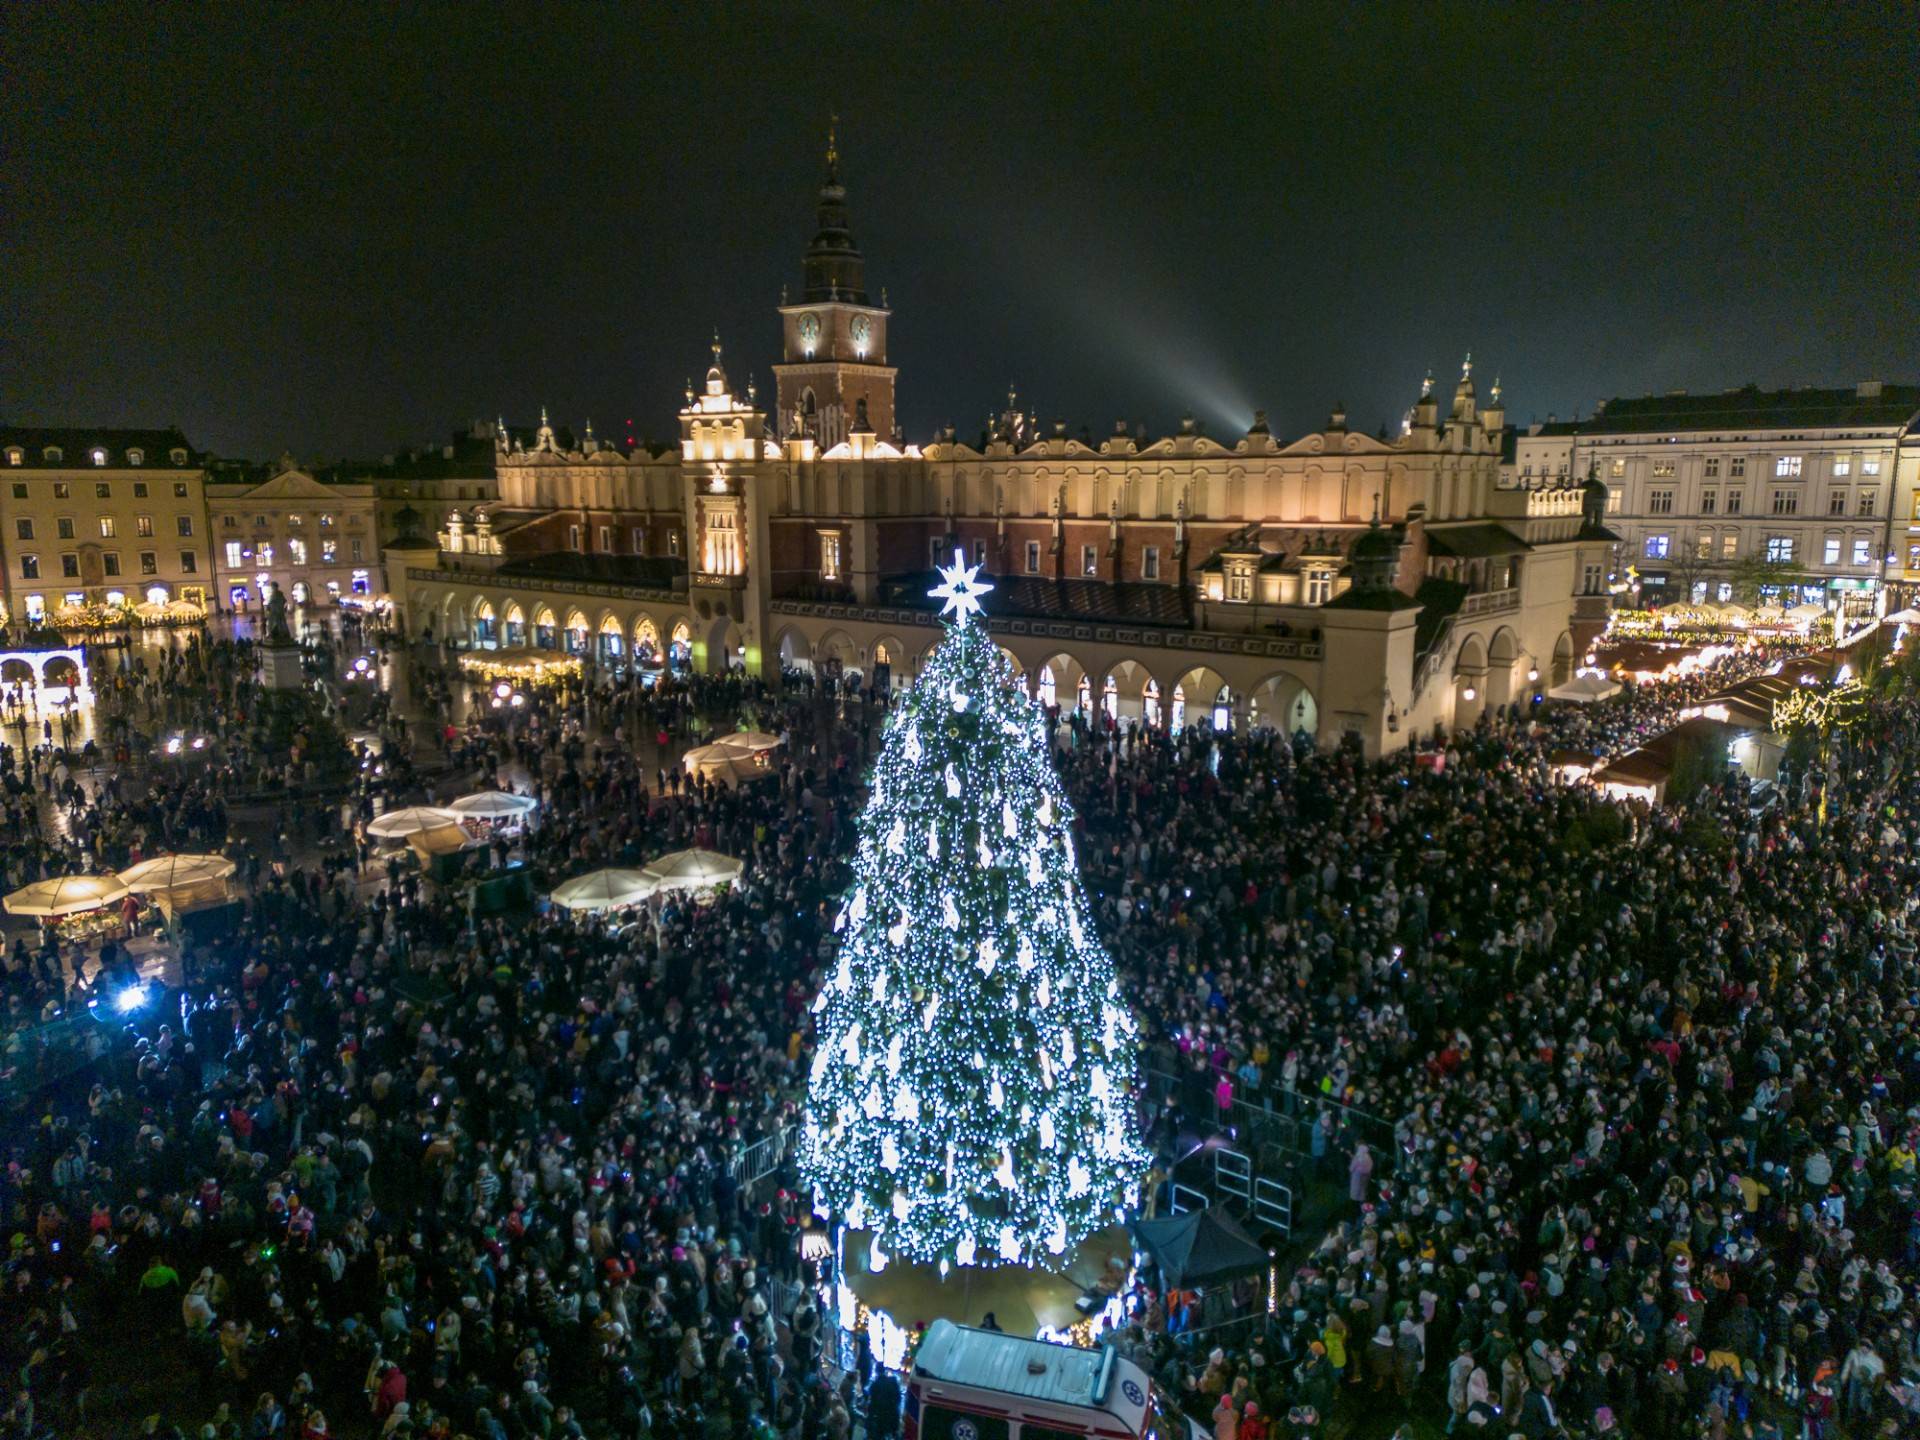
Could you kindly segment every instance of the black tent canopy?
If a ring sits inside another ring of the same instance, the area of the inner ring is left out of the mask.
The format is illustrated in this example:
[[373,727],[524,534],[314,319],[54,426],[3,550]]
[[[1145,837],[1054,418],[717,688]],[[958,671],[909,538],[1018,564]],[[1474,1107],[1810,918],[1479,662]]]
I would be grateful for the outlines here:
[[1250,1238],[1242,1228],[1228,1216],[1209,1208],[1156,1219],[1136,1219],[1131,1227],[1138,1245],[1159,1265],[1164,1282],[1170,1286],[1201,1285],[1218,1283],[1265,1270],[1269,1261],[1268,1252]]

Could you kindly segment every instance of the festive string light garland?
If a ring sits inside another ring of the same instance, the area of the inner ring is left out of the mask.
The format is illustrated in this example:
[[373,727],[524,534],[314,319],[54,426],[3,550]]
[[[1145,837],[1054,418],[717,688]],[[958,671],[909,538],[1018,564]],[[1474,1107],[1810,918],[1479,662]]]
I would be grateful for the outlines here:
[[974,619],[984,590],[974,571],[955,564],[933,593],[956,619],[887,727],[838,930],[841,953],[814,1006],[816,1039],[799,1161],[818,1210],[871,1233],[873,1254],[960,1265],[1049,1264],[1110,1222],[1115,1204],[1134,1201],[1148,1158],[1137,1133],[1131,1092],[1138,1066],[1138,1033],[1092,920],[1074,862],[1069,806],[1049,756],[1041,712],[1018,686],[1004,655]]

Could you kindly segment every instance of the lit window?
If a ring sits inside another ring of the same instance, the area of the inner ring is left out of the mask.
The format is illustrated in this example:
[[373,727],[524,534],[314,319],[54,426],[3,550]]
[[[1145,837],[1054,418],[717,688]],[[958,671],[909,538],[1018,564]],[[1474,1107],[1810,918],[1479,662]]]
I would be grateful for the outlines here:
[[100,516],[99,521],[99,529],[101,538],[114,538],[116,525],[115,516]]
[[677,530],[670,530],[668,534],[668,547],[669,555],[676,558],[680,556],[682,540],[681,533]]
[[296,513],[289,513],[286,517],[286,526],[290,529],[296,529],[301,528],[304,524],[304,517]]
[[1829,536],[1825,538],[1823,548],[1822,563],[1827,566],[1835,566],[1839,564],[1841,547],[1841,540],[1837,537]]
[[108,454],[104,448],[96,448],[91,453],[92,464],[98,467],[104,467],[108,462]]
[[1876,477],[1881,473],[1881,461],[1876,457],[1863,460],[1861,468],[1863,476]]
[[322,513],[318,518],[319,526],[324,529],[333,527],[335,523],[335,517],[329,513]]
[[1237,603],[1246,603],[1252,601],[1253,589],[1253,572],[1250,564],[1235,563],[1226,570],[1224,591],[1226,600]]
[[1307,604],[1312,606],[1323,605],[1331,598],[1333,576],[1331,572],[1323,569],[1307,571],[1305,592]]
[[337,542],[330,538],[321,541],[321,559],[323,564],[330,564],[335,563],[337,556]]
[[1783,456],[1776,458],[1776,477],[1799,477],[1802,472],[1802,457],[1796,455],[1792,456]]
[[1871,545],[1871,540],[1866,538],[1855,538],[1852,543],[1851,554],[1851,564],[1857,567],[1872,565]]
[[67,482],[57,480],[54,484],[54,498],[59,499],[66,499],[71,498],[71,485]]
[[1783,564],[1793,562],[1795,554],[1795,536],[1768,536],[1766,542],[1766,558],[1769,563]]
[[1616,478],[1625,476],[1625,463],[1624,459],[1616,458],[1611,463],[1611,475]]
[[1697,538],[1695,550],[1696,558],[1703,560],[1710,559],[1713,552],[1713,533],[1709,531],[1700,534]]
[[245,556],[241,543],[237,541],[228,541],[225,545],[225,562],[229,568],[236,569],[240,568],[244,562]]
[[141,515],[136,518],[137,533],[140,537],[149,538],[154,534],[153,519],[151,515]]
[[290,538],[287,542],[287,547],[289,563],[295,566],[305,566],[308,560],[306,544],[304,540],[299,538]]
[[837,581],[841,574],[841,536],[837,533],[823,533],[820,538],[820,572],[822,580]]
[[1657,478],[1672,478],[1675,474],[1675,463],[1671,461],[1655,461],[1652,466],[1652,477]]
[[1721,559],[1728,560],[1735,558],[1738,552],[1738,532],[1729,531],[1723,535],[1721,545]]
[[1671,538],[1665,534],[1652,534],[1645,537],[1644,552],[1646,557],[1652,559],[1668,559]]
[[257,546],[256,553],[257,564],[264,567],[271,566],[274,562],[274,546],[270,543],[263,543]]
[[[136,448],[127,451],[127,461],[130,466],[142,466],[145,462],[144,452]],[[136,485],[136,493],[144,493],[144,485]]]
[[6,452],[8,463],[14,466],[22,465],[24,460],[24,453],[20,447],[9,447]]
[[1098,556],[1096,547],[1091,545],[1082,545],[1082,576],[1087,577],[1098,577]]
[[1832,474],[1836,477],[1847,477],[1851,471],[1851,456],[1836,456],[1833,461]]

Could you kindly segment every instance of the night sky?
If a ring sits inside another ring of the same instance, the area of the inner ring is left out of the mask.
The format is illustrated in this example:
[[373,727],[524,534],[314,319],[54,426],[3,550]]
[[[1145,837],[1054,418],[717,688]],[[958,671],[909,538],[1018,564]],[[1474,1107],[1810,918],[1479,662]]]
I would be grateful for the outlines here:
[[911,441],[950,421],[972,437],[1013,380],[1043,415],[1104,436],[1119,417],[1165,431],[1189,407],[1213,436],[1233,439],[1262,405],[1277,432],[1299,434],[1344,398],[1357,427],[1399,418],[1429,364],[1449,384],[1468,348],[1481,378],[1502,375],[1513,420],[1566,416],[1611,393],[1920,378],[1920,32],[1912,6],[1609,9],[982,8],[420,7],[404,14],[311,2],[300,6],[11,8],[0,28],[0,419],[22,423],[182,424],[196,444],[239,456],[369,457],[442,437],[470,417],[592,421],[603,438],[670,437],[684,379],[701,371],[717,325],[737,384],[749,365],[770,397],[780,285],[797,284],[832,111],[871,289],[888,288],[902,422]]

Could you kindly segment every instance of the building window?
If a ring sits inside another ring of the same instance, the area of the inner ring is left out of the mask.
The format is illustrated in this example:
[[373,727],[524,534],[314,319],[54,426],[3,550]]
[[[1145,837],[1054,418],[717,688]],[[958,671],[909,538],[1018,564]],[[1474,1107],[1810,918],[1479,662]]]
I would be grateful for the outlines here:
[[820,539],[820,570],[821,578],[826,581],[838,581],[841,577],[841,536],[837,532],[821,534]]
[[1703,473],[1705,478],[1717,478],[1720,474],[1720,459],[1716,457],[1709,457],[1705,460]]
[[1625,473],[1625,463],[1624,459],[1616,458],[1611,463],[1611,475],[1615,478],[1623,477]]
[[318,518],[318,523],[321,529],[333,528],[335,522],[335,517],[330,513],[321,513]]
[[177,534],[183,537],[191,537],[194,532],[192,516],[188,515],[179,515],[177,519]]
[[1092,578],[1098,576],[1098,555],[1096,547],[1091,545],[1082,545],[1081,576]]
[[1852,543],[1851,554],[1851,564],[1856,567],[1870,566],[1873,562],[1871,553],[1872,541],[1867,538],[1855,538]]
[[285,518],[286,528],[291,529],[298,529],[304,526],[304,517],[296,513],[290,513]]
[[117,577],[121,574],[120,565],[120,555],[116,552],[104,552],[102,556],[103,566],[103,574],[108,577]]
[[1840,478],[1848,476],[1851,471],[1851,456],[1835,456],[1833,462],[1832,471],[1833,477]]
[[334,564],[337,559],[337,542],[333,539],[329,538],[321,540],[321,560],[323,564]]
[[1674,491],[1669,488],[1649,491],[1649,514],[1668,515],[1673,512]]
[[1148,546],[1143,549],[1142,560],[1142,578],[1149,581],[1158,580],[1160,576],[1160,554],[1157,546]]
[[581,527],[576,524],[570,524],[567,529],[567,548],[571,551],[578,552],[581,547]]
[[228,514],[222,517],[222,528],[229,529],[234,529],[238,528],[238,517],[232,514]]
[[1843,489],[1830,492],[1829,515],[1844,515],[1846,511],[1847,492]]
[[298,538],[290,538],[287,543],[289,563],[295,566],[305,566],[308,562],[307,548],[304,539]]
[[1695,550],[1696,558],[1702,560],[1710,559],[1713,552],[1713,533],[1709,531],[1700,534],[1697,538]]
[[58,517],[56,521],[56,530],[57,538],[65,540],[75,539],[75,520],[71,517]]
[[274,561],[274,547],[272,543],[262,543],[257,546],[255,557],[258,565],[264,569],[273,565]]
[[48,463],[55,464],[63,463],[64,456],[62,448],[57,446],[45,447],[42,458]]
[[1603,583],[1604,567],[1598,564],[1589,564],[1584,567],[1582,593],[1586,595],[1596,595],[1602,593]]
[[144,576],[152,576],[157,574],[157,556],[155,551],[139,551],[140,573]]
[[1607,514],[1617,514],[1621,510],[1623,493],[1621,489],[1610,487],[1608,493]]
[[682,541],[681,532],[677,529],[668,531],[668,555],[676,558],[680,556]]
[[613,547],[612,534],[612,527],[608,525],[601,525],[598,529],[598,543],[600,551],[604,553],[610,553]]
[[6,452],[8,463],[14,466],[22,465],[24,460],[24,451],[18,447],[9,447]]
[[1730,516],[1743,514],[1743,491],[1737,490],[1730,490],[1727,494],[1727,501],[1726,514]]
[[185,574],[193,574],[197,572],[196,552],[192,550],[183,550],[179,552],[180,571]]
[[945,536],[929,537],[929,562],[932,567],[938,568],[949,563],[949,542]]
[[1920,571],[1920,542],[1909,542],[1907,557],[1907,570],[1912,571]]
[[1235,564],[1228,568],[1225,577],[1224,595],[1226,600],[1237,603],[1251,602],[1253,587],[1253,573],[1250,565]]
[[631,529],[630,540],[633,554],[643,556],[646,552],[646,532],[644,527],[636,526]]
[[[179,499],[188,499],[189,491],[187,482],[181,481],[175,481],[172,486],[174,498]],[[176,463],[184,463],[184,452],[174,452],[181,457]]]
[[363,541],[359,538],[350,538],[350,558],[355,564],[363,561]]
[[1311,606],[1324,605],[1331,597],[1333,574],[1325,569],[1315,569],[1307,572],[1305,579],[1305,603]]
[[187,463],[188,453],[185,449],[176,447],[170,451],[170,460],[177,465],[183,465]]
[[1701,497],[1700,513],[1704,515],[1711,515],[1716,513],[1717,506],[1718,492],[1712,489],[1703,490]]
[[1652,467],[1652,476],[1657,479],[1666,478],[1672,478],[1675,474],[1675,464],[1671,461],[1655,461]]
[[1670,550],[1670,537],[1665,534],[1651,534],[1645,537],[1644,554],[1648,559],[1668,559]]
[[114,538],[116,525],[115,516],[100,516],[98,521],[101,538]]
[[1857,513],[1863,517],[1870,517],[1874,515],[1876,510],[1876,492],[1869,490],[1864,490],[1859,494]]
[[976,567],[984,567],[986,558],[986,547],[983,539],[976,539],[971,542],[971,562]]
[[16,538],[25,541],[30,541],[34,539],[34,521],[29,518],[21,518],[16,521]]
[[21,568],[22,578],[28,580],[37,580],[40,576],[39,556],[31,554],[21,556]]
[[78,578],[80,573],[77,554],[65,553],[61,557],[63,578]]
[[13,499],[25,501],[28,497],[28,485],[23,482],[14,482],[12,486]]
[[1769,563],[1780,564],[1791,564],[1795,557],[1795,536],[1768,536],[1766,540],[1766,558]]
[[1881,472],[1881,461],[1876,457],[1863,460],[1861,468],[1863,476],[1870,477],[1878,477]]
[[54,499],[71,499],[71,487],[69,482],[58,481],[54,483]]
[[151,515],[139,515],[136,519],[137,534],[141,537],[148,538],[152,537],[154,533],[153,519]]
[[1738,551],[1738,532],[1728,531],[1722,536],[1721,545],[1721,559],[1730,560],[1736,558]]
[[96,482],[96,498],[102,500],[111,499],[111,482]]
[[230,569],[239,569],[244,563],[244,554],[241,542],[235,541],[228,541],[225,545],[225,562]]
[[[134,498],[148,498],[148,487],[146,482],[134,482],[133,487]],[[130,461],[132,457],[140,452],[130,452]],[[139,463],[137,460],[131,463]]]
[[1041,547],[1038,541],[1028,541],[1025,545],[1025,569],[1027,574],[1039,574],[1041,567]]
[[1798,492],[1791,490],[1774,490],[1772,494],[1772,514],[1779,516],[1798,514]]
[[1829,536],[1824,539],[1822,563],[1827,566],[1837,566],[1840,560],[1841,542],[1839,538],[1834,536]]
[[1746,457],[1734,457],[1730,459],[1729,470],[1729,475],[1734,478],[1743,477],[1746,472]]
[[92,463],[97,467],[104,467],[108,462],[107,451],[103,448],[95,448],[91,453]]
[[1802,456],[1788,456],[1784,455],[1776,458],[1776,477],[1799,477],[1802,472]]

